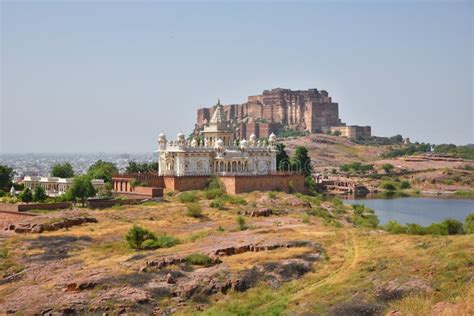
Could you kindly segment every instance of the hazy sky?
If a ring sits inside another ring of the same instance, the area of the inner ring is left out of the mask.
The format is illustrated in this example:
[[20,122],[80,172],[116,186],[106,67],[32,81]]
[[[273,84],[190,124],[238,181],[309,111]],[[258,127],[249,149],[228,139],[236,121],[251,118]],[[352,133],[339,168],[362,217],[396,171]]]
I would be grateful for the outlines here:
[[223,103],[244,103],[248,95],[260,94],[263,90],[278,87],[296,89],[318,88],[327,90],[339,107],[341,120],[350,124],[371,125],[374,135],[391,136],[399,133],[414,140],[435,143],[473,143],[473,1],[425,2],[363,2],[359,1],[286,3],[279,2],[187,3],[80,1],[31,2],[2,0],[1,5],[1,152],[142,152],[155,150],[157,135],[163,130],[171,139],[181,130],[188,134],[194,126],[197,107],[214,105],[219,97]]

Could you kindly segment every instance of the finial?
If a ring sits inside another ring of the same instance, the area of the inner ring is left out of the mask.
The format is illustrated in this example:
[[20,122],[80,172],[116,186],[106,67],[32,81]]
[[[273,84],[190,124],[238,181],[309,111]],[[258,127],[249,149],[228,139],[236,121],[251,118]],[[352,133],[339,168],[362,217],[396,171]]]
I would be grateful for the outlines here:
[[220,98],[218,98],[218,102],[217,105],[220,105]]

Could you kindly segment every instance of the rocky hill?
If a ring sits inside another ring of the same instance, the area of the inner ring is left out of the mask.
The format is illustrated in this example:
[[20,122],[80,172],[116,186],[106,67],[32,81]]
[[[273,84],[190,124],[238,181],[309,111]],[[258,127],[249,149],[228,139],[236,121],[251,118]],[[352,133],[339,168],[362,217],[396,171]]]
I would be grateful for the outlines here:
[[290,154],[297,146],[304,146],[308,149],[310,157],[316,165],[316,171],[320,171],[334,167],[338,167],[342,164],[356,162],[360,162],[371,163],[381,159],[381,155],[389,150],[387,146],[373,146],[359,145],[347,138],[322,134],[311,134],[303,137],[283,139],[281,141],[286,147],[286,148]]

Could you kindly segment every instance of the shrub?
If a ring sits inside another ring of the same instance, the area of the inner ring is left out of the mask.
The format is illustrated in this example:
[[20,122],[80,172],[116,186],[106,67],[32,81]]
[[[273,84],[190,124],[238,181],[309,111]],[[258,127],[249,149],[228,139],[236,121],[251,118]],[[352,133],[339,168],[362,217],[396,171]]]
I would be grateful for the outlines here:
[[310,218],[309,214],[305,213],[304,215],[303,213],[303,217],[302,219],[303,223],[309,224],[310,222]]
[[0,259],[7,259],[8,255],[8,249],[4,248],[2,249],[0,249]]
[[465,233],[470,234],[474,234],[474,213],[471,213],[465,218],[464,223],[464,229]]
[[178,200],[182,203],[186,203],[197,202],[199,199],[197,195],[193,192],[183,192],[178,196]]
[[425,228],[427,234],[434,235],[448,235],[448,228],[445,224],[441,223],[434,223]]
[[290,194],[292,194],[296,192],[295,188],[294,187],[293,181],[291,179],[288,183],[288,189]]
[[353,205],[354,213],[352,219],[352,221],[355,225],[359,227],[375,228],[379,225],[379,220],[372,209],[365,207],[365,205],[359,204],[355,204]]
[[217,189],[224,190],[224,186],[222,182],[215,176],[211,177],[207,185],[207,189],[210,190]]
[[407,228],[403,225],[394,220],[390,220],[387,224],[384,225],[384,229],[389,232],[391,233],[398,234],[406,233]]
[[5,192],[4,191],[0,189],[0,197],[1,197],[5,196]]
[[411,186],[409,182],[405,180],[403,181],[401,181],[400,185],[400,189],[407,189],[411,188]]
[[414,223],[411,223],[407,224],[407,232],[408,234],[419,235],[424,235],[427,233],[425,228],[420,225]]
[[157,240],[157,238],[155,234],[148,230],[141,227],[137,225],[134,225],[128,232],[125,237],[126,240],[131,249],[143,249],[143,243],[147,240]]
[[186,256],[184,259],[186,263],[194,265],[209,266],[212,264],[212,260],[208,255],[201,253],[193,253],[191,254]]
[[239,215],[236,220],[240,230],[245,230],[249,227],[246,226],[246,221],[244,217],[240,215]]
[[186,215],[191,217],[198,218],[203,216],[202,211],[202,209],[200,205],[196,203],[190,203],[186,205],[187,211],[186,210]]
[[142,244],[142,248],[144,249],[148,249],[167,248],[172,247],[177,244],[179,243],[179,239],[176,238],[172,236],[166,235],[161,235],[156,238],[156,240],[150,239],[145,240]]
[[445,219],[441,224],[446,226],[449,235],[464,234],[463,225],[460,221],[453,219]]
[[247,203],[245,199],[241,197],[237,196],[228,196],[227,201],[228,199],[229,203],[236,205],[246,205]]
[[217,198],[210,202],[210,207],[220,209],[220,210],[224,209],[225,203],[225,201],[224,200],[220,198]]
[[22,202],[28,203],[32,201],[33,201],[33,195],[30,189],[29,188],[25,188],[24,190],[20,192],[19,197]]
[[396,186],[391,182],[390,181],[386,181],[381,184],[381,186],[382,188],[389,191],[394,191],[396,190]]
[[277,197],[277,192],[271,191],[270,190],[267,194],[267,196],[271,199],[276,199]]
[[165,234],[157,236],[152,232],[148,230],[137,225],[134,225],[128,232],[125,237],[128,244],[132,249],[149,249],[166,248],[171,247],[179,243],[179,239]]
[[46,192],[43,187],[39,186],[35,188],[33,194],[33,200],[36,202],[44,202],[48,197],[46,193]]
[[218,197],[223,197],[225,194],[224,190],[218,188],[216,189],[210,189],[206,190],[204,194],[206,198],[207,199],[212,200],[210,199],[214,199]]

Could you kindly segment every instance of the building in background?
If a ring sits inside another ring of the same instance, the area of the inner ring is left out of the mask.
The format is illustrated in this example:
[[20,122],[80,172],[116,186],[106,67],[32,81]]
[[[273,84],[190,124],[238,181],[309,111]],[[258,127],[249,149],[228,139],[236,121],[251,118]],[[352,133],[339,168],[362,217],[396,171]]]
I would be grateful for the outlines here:
[[340,133],[340,136],[349,138],[354,139],[370,137],[371,135],[371,127],[369,126],[363,126],[351,125],[349,126],[334,126],[329,129],[331,133],[335,133],[336,132]]
[[258,139],[253,133],[248,139],[237,140],[232,130],[225,114],[224,106],[218,102],[209,121],[204,125],[200,134],[192,139],[186,140],[184,133],[179,133],[176,140],[168,141],[164,134],[160,134],[158,140],[158,150],[159,172],[155,174],[151,173],[113,175],[112,180],[112,186],[116,195],[130,197],[145,198],[153,198],[158,194],[162,194],[163,190],[170,191],[180,191],[205,189],[212,177],[217,177],[227,193],[232,194],[255,191],[265,191],[278,190],[288,192],[292,190],[302,192],[306,190],[304,184],[304,173],[277,172],[276,157],[277,153],[274,134],[270,134],[267,140]]
[[[32,190],[39,186],[45,190],[47,195],[52,197],[61,195],[65,193],[73,183],[73,179],[71,178],[48,177],[32,176],[26,176],[19,182],[24,184],[25,188],[28,188]],[[100,179],[94,179],[90,181],[98,193],[104,189],[104,180]]]

